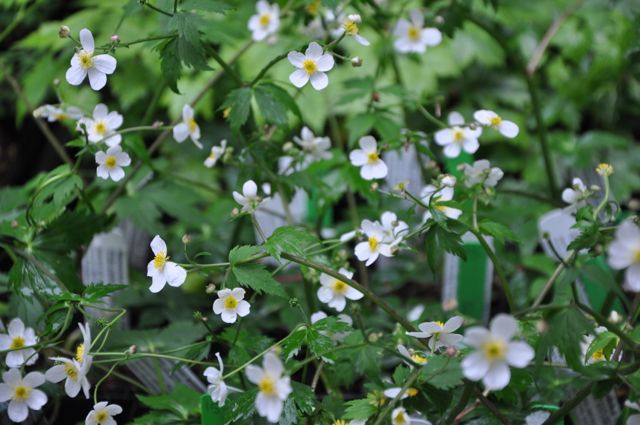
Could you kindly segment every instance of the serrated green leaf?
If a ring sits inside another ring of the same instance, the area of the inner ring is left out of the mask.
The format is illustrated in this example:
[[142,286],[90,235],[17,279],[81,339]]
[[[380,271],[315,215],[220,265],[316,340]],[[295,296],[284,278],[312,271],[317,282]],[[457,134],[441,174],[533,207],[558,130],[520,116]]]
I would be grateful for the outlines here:
[[282,297],[287,298],[288,296],[282,287],[262,265],[258,264],[244,264],[231,267],[234,276],[241,285],[252,289],[258,293],[265,293]]
[[313,390],[308,386],[304,384],[297,382],[293,381],[292,383],[293,391],[292,396],[294,401],[297,408],[302,414],[306,415],[310,415],[315,411],[316,407],[316,396]]
[[231,91],[227,96],[223,104],[223,108],[230,108],[229,116],[228,118],[230,125],[233,129],[239,129],[247,120],[249,116],[252,93],[250,88],[244,87]]
[[253,257],[262,252],[262,248],[258,246],[245,245],[235,247],[230,251],[229,256],[229,261],[232,266],[239,262],[241,262]]
[[186,10],[197,10],[224,14],[228,11],[236,9],[235,7],[223,1],[219,0],[186,0],[180,5],[181,9]]
[[200,397],[200,393],[182,384],[178,384],[171,392],[167,394],[149,396],[135,395],[141,403],[150,408],[156,410],[169,411],[175,414],[179,417],[184,420],[188,419],[189,415],[198,411]]
[[284,341],[282,345],[282,357],[287,360],[296,354],[306,339],[307,333],[307,329],[299,329]]
[[314,244],[319,243],[318,239],[304,228],[292,226],[284,226],[276,229],[264,244],[264,248],[270,255],[279,260],[282,252],[293,254],[304,257],[306,256],[305,249]]
[[451,357],[435,356],[430,358],[426,365],[422,369],[421,374],[422,378],[429,384],[439,389],[450,389],[461,384],[463,376],[459,360]]
[[259,85],[253,91],[254,96],[259,109],[266,122],[277,125],[284,125],[288,123],[286,106],[274,97],[272,93],[263,86]]
[[161,60],[160,67],[163,78],[171,90],[177,94],[180,94],[177,84],[177,82],[181,75],[182,69],[182,65],[178,53],[178,44],[176,39],[171,39],[160,44],[158,48]]
[[99,283],[95,284],[91,284],[87,286],[82,295],[82,298],[89,302],[94,303],[100,300],[106,296],[123,289],[127,288],[127,285],[121,284],[102,284]]
[[503,243],[505,240],[518,241],[518,237],[506,226],[500,223],[488,220],[482,220],[479,224],[480,229],[482,234],[487,234],[494,237],[498,242]]
[[377,410],[375,406],[367,399],[360,399],[358,400],[352,400],[347,402],[344,417],[346,419],[351,419],[355,420],[362,419],[367,419],[375,414]]

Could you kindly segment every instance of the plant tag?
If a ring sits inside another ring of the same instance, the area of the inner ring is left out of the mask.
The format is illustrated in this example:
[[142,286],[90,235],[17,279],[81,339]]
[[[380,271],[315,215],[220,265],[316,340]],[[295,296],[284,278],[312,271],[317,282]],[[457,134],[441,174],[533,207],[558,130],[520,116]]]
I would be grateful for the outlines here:
[[387,164],[388,170],[388,174],[385,180],[390,189],[402,182],[407,183],[407,191],[413,194],[419,194],[425,183],[421,171],[418,155],[414,145],[412,143],[408,148],[404,149],[387,151],[383,153],[383,161]]
[[[274,193],[270,198],[260,206],[255,213],[256,220],[267,238],[278,228],[287,225],[287,212],[283,203],[283,200],[279,193]],[[305,191],[301,189],[296,189],[293,197],[288,205],[288,212],[293,220],[294,224],[298,224],[302,222],[306,216],[307,210],[308,197]],[[256,242],[263,243],[262,238],[256,233]]]

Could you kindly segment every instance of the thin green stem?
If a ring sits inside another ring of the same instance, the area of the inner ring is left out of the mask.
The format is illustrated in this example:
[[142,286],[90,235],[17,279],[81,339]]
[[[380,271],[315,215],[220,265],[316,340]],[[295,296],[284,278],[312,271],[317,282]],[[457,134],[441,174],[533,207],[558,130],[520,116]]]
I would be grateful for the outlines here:
[[395,405],[401,398],[412,384],[418,379],[422,370],[421,368],[415,368],[409,376],[399,392],[386,406],[382,411],[373,425],[379,425],[388,420],[389,414],[391,410]]
[[541,425],[554,425],[563,418],[567,415],[590,394],[595,382],[591,382],[582,389],[576,393],[574,397],[564,403],[561,408],[549,416],[545,422]]
[[456,418],[463,410],[467,405],[470,399],[474,389],[475,383],[471,381],[466,381],[462,394],[458,402],[446,418],[444,418],[440,421],[438,425],[448,425],[453,424]]
[[446,128],[447,126],[445,123],[437,118],[432,114],[425,108],[420,104],[417,104],[417,109],[426,119],[437,127],[440,128]]
[[604,173],[603,176],[605,187],[605,192],[603,198],[596,208],[593,212],[593,214],[592,218],[595,222],[597,220],[598,216],[601,211],[607,204],[609,200],[610,192],[610,185],[609,178],[608,174]]
[[572,262],[575,258],[577,253],[572,250],[568,252],[566,257],[560,262],[555,270],[543,287],[540,293],[534,302],[531,308],[537,308],[542,302],[551,288],[562,272],[566,267],[566,265]]
[[136,40],[126,43],[121,43],[116,46],[118,47],[123,47],[127,48],[133,45],[151,41],[156,41],[166,39],[176,38],[178,36],[177,33],[170,33],[172,34],[168,34],[156,36],[152,36]]
[[107,372],[96,384],[94,388],[93,396],[94,404],[98,404],[97,393],[100,386],[111,374],[118,365],[120,363],[116,362],[111,367]]
[[174,16],[173,13],[168,12],[151,4],[146,1],[145,0],[142,4],[145,6],[146,6],[153,10],[166,16],[172,17]]
[[94,361],[94,363],[102,363],[115,361],[120,362],[140,359],[143,358],[159,358],[173,360],[179,362],[208,366],[212,366],[211,362],[200,361],[161,353],[145,352],[143,353],[129,354],[125,352],[91,352],[90,355],[97,357],[108,357],[121,356],[117,359],[109,359],[102,361]]

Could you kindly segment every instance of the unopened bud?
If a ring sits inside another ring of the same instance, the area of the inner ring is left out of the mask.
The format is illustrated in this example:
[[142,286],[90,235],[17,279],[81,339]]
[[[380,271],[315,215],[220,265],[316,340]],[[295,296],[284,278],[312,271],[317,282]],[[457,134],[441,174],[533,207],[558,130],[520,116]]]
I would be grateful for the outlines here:
[[635,211],[636,211],[640,210],[640,200],[636,199],[631,199],[630,201],[629,199],[628,205],[627,203],[629,209]]
[[59,86],[60,84],[60,79],[56,78],[53,81],[53,85],[55,86]]
[[375,182],[374,182],[370,185],[370,189],[373,191],[377,191],[379,187],[379,183]]
[[283,145],[283,151],[286,152],[287,152],[293,149],[294,147],[293,143],[292,142],[288,142]]
[[67,38],[69,37],[71,32],[69,27],[65,25],[62,25],[59,29],[59,30],[58,34],[60,38]]
[[442,15],[438,15],[434,18],[434,22],[437,24],[442,25],[445,21],[444,17],[440,16]]
[[298,299],[299,298],[293,297],[289,299],[289,305],[293,308],[297,307],[300,303]]
[[111,39],[112,43],[119,43],[120,41],[120,37],[118,35],[114,34],[115,35],[112,35],[110,39]]
[[137,350],[137,346],[135,345],[131,345],[127,350],[126,354],[131,355],[136,354]]
[[182,241],[184,245],[189,244],[192,240],[192,238],[190,234],[184,234],[182,237]]
[[158,128],[162,126],[163,124],[163,122],[159,120],[157,120],[153,122],[152,127],[154,128]]
[[357,56],[351,59],[351,65],[354,67],[361,67],[363,63],[363,59]]
[[445,354],[450,357],[455,357],[458,351],[457,348],[453,347],[447,347]]
[[540,333],[546,333],[548,330],[548,323],[544,320],[540,320],[535,323],[536,330]]
[[601,189],[602,188],[598,185],[591,185],[589,189],[593,192],[599,192]]
[[11,227],[15,229],[16,228],[17,228],[19,224],[18,223],[16,220],[12,220],[10,226],[11,224]]
[[237,216],[239,213],[239,209],[237,208],[233,208],[231,212],[232,217],[233,216]]
[[216,291],[216,285],[213,283],[211,283],[206,286],[205,291],[208,294],[214,294]]
[[373,92],[371,96],[371,100],[374,102],[379,102],[380,100],[380,94],[377,92]]
[[458,306],[458,302],[455,298],[451,298],[446,300],[445,300],[442,305],[444,311],[450,311],[456,309]]
[[231,107],[230,107],[223,109],[223,117],[225,120],[228,119],[231,111]]

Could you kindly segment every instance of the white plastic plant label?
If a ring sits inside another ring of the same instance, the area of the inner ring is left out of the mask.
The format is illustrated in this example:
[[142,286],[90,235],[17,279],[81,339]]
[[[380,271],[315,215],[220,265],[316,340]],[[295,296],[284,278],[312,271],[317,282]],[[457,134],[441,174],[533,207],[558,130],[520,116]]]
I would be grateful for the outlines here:
[[[290,214],[291,218],[295,224],[299,224],[304,220],[307,210],[308,197],[305,191],[301,189],[297,189],[288,205],[288,212],[279,193],[273,193],[269,200],[261,204],[255,213],[256,219],[262,230],[267,238],[278,228],[283,226],[287,226],[287,214]],[[256,239],[258,243],[262,243],[261,237],[256,233]]]
[[388,174],[385,180],[391,189],[401,182],[408,182],[407,190],[413,194],[418,194],[424,185],[424,182],[419,162],[418,154],[414,145],[412,144],[405,149],[395,150],[390,150],[383,153],[383,159],[388,167]]

